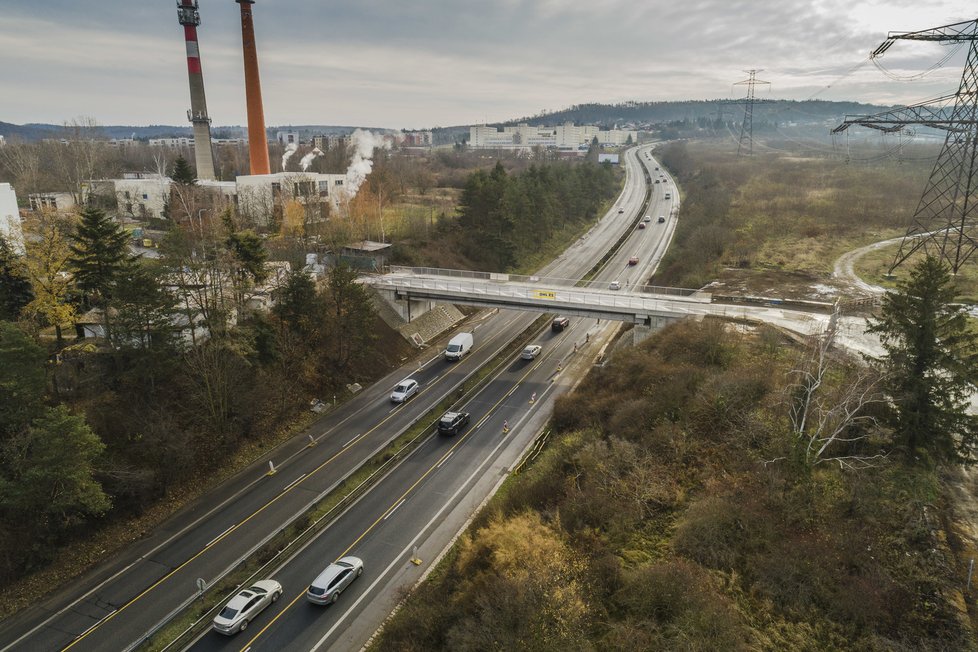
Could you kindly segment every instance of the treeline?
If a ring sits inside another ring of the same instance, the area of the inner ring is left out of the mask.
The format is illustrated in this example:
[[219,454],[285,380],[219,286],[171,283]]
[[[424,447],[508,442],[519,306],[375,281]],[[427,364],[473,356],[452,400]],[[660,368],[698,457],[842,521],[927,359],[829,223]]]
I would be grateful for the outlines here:
[[[717,650],[800,649],[917,650],[975,649],[962,596],[967,568],[958,568],[941,528],[939,472],[920,462],[922,451],[883,424],[895,421],[864,366],[833,356],[817,387],[805,381],[824,364],[771,330],[761,329],[745,336],[717,321],[678,323],[592,372],[573,394],[557,400],[548,448],[481,513],[453,551],[386,626],[373,650]],[[873,397],[862,405],[864,418],[849,421],[835,440],[826,439],[855,396]],[[911,446],[902,456],[887,456],[900,443]],[[817,391],[818,398],[809,404],[806,391]],[[807,421],[797,410],[810,404]]]
[[459,228],[458,237],[463,252],[475,265],[487,270],[504,271],[514,266],[527,254],[537,251],[561,230],[577,227],[596,218],[599,208],[619,190],[617,175],[611,165],[597,165],[589,163],[532,165],[520,174],[508,174],[500,161],[490,172],[479,170],[468,178],[460,200]]
[[[0,240],[0,359],[0,581],[11,580],[46,563],[63,543],[81,538],[109,520],[136,515],[174,488],[221,468],[242,445],[273,436],[308,410],[310,398],[340,394],[349,381],[369,382],[406,351],[407,345],[398,338],[381,349],[374,342],[383,329],[354,270],[337,266],[319,283],[299,269],[270,284],[264,239],[238,225],[232,212],[187,228],[174,227],[165,238],[158,261],[133,257],[128,254],[128,236],[99,209],[88,207],[78,217],[41,214],[27,221],[24,256]],[[277,299],[270,313],[250,308],[260,288]],[[72,323],[84,323],[97,337],[76,341],[67,331]]]

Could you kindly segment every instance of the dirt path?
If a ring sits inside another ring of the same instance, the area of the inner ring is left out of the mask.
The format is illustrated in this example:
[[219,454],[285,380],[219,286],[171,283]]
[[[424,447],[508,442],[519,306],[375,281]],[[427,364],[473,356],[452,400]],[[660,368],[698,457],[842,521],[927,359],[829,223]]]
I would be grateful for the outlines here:
[[839,257],[835,262],[833,270],[833,278],[849,283],[852,288],[871,295],[880,295],[885,293],[885,288],[867,283],[854,273],[854,265],[858,259],[867,253],[903,241],[903,236],[874,243],[846,253]]

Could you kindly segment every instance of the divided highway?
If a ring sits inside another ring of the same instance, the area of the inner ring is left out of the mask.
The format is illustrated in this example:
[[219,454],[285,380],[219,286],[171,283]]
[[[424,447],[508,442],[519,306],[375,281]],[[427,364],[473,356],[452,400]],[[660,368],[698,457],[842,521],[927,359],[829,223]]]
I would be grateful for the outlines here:
[[[211,584],[345,478],[364,461],[458,387],[465,377],[492,358],[529,325],[537,315],[505,312],[482,315],[472,326],[477,343],[474,352],[458,363],[448,364],[433,352],[420,367],[416,362],[401,368],[324,418],[311,431],[314,447],[304,435],[279,448],[178,514],[146,539],[43,604],[15,616],[0,625],[0,650],[125,650],[136,646],[159,622],[195,596],[197,577]],[[559,381],[558,362],[569,358],[591,324],[579,319],[563,334],[542,333],[536,340],[545,348],[535,361],[514,361],[463,407],[473,415],[471,426],[455,438],[432,437],[273,575],[285,588],[284,598],[263,613],[246,633],[229,639],[210,632],[197,641],[195,649],[328,649],[347,649],[361,645],[396,599],[390,586],[412,582],[405,569],[415,547],[438,550],[452,533],[442,526],[472,511],[532,436],[534,428],[517,428],[523,420],[540,422],[549,395],[568,386]],[[652,185],[652,223],[642,231],[634,228],[647,188],[644,167],[655,168],[642,147],[624,155],[628,179],[616,206],[584,237],[541,273],[563,276],[580,276],[627,230],[635,232],[608,265],[602,279],[639,283],[663,250],[674,224],[672,207],[678,192],[670,183],[673,199],[663,199],[665,184]],[[302,596],[306,586],[328,563],[348,553],[365,559],[366,570],[332,608],[313,607]],[[421,384],[421,392],[404,405],[392,406],[387,398],[393,385],[409,375]],[[278,473],[266,477],[269,459],[274,461]],[[654,222],[659,213],[670,216],[666,225]],[[627,265],[632,255],[639,255],[639,265]],[[503,421],[514,427],[503,434]]]

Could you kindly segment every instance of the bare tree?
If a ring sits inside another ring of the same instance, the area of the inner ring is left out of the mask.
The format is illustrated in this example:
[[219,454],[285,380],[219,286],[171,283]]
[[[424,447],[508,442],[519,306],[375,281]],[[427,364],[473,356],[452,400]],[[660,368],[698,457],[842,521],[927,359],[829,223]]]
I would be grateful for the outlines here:
[[[833,332],[815,337],[813,345],[797,368],[789,373],[797,379],[786,390],[788,413],[797,450],[805,466],[812,467],[825,462],[839,463],[840,467],[854,469],[872,466],[874,460],[882,458],[885,454],[862,455],[848,452],[851,445],[868,437],[878,420],[866,409],[871,405],[885,400],[880,389],[881,378],[870,368],[853,364],[843,367],[834,364],[829,352],[833,339]],[[836,382],[828,382],[830,376]]]
[[41,162],[41,155],[38,145],[33,143],[12,143],[0,148],[0,162],[10,173],[13,177],[14,185],[23,195],[39,192],[39,181]]

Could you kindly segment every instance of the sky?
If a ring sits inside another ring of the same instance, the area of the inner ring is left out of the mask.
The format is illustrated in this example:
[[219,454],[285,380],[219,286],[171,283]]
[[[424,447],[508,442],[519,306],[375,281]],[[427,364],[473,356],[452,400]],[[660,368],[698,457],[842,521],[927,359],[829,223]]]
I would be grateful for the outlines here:
[[[413,129],[501,121],[589,102],[656,101],[744,97],[746,69],[759,69],[758,98],[848,100],[883,104],[908,104],[956,91],[967,50],[933,43],[898,41],[875,66],[867,56],[892,31],[915,31],[978,18],[976,6],[965,1],[760,0],[444,0],[257,0],[253,7],[266,122],[269,126],[316,124]],[[183,31],[177,21],[176,0],[0,0],[0,121],[59,123],[89,117],[104,125],[185,124],[190,102]],[[233,0],[199,0],[201,21],[198,33],[209,114],[215,126],[246,124],[239,7]],[[946,64],[920,79],[909,79],[949,57]]]

